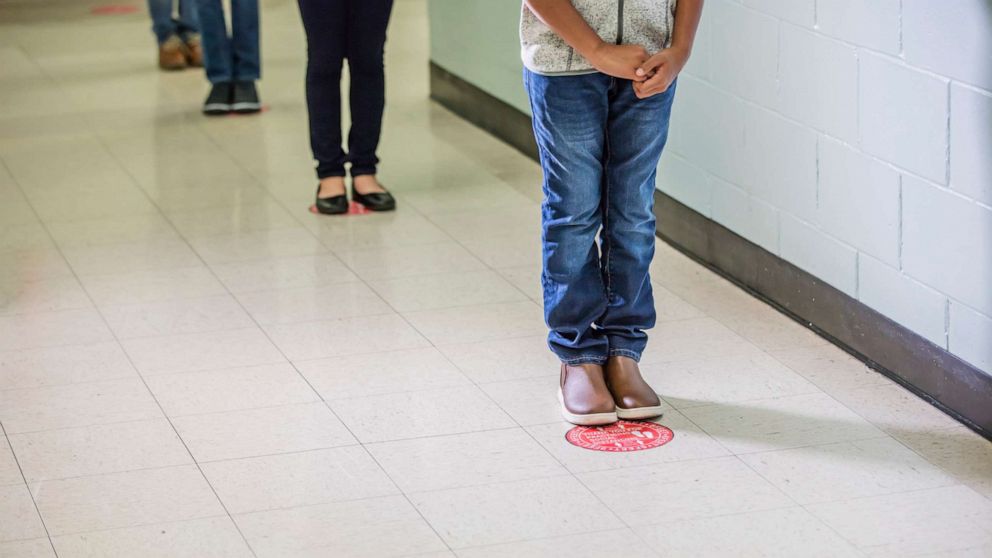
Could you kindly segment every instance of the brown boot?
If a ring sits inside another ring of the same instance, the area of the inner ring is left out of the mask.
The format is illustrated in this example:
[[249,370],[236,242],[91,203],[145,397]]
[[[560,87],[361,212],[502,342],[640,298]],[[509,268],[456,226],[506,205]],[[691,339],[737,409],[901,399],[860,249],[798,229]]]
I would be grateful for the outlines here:
[[563,417],[570,423],[587,426],[610,424],[617,421],[617,415],[613,399],[604,380],[603,367],[597,364],[580,364],[574,365],[562,364],[559,397]]
[[610,356],[605,367],[605,379],[615,402],[617,416],[621,419],[636,420],[657,417],[663,415],[662,404],[657,394],[646,382],[641,375],[637,362],[632,358],[620,356]]
[[191,67],[203,67],[203,54],[200,35],[195,33],[186,36],[184,40],[185,45],[185,49],[184,53],[186,62]]
[[182,40],[177,36],[174,35],[169,37],[166,41],[159,46],[159,67],[164,70],[172,71],[185,69],[187,65],[185,54],[186,47]]

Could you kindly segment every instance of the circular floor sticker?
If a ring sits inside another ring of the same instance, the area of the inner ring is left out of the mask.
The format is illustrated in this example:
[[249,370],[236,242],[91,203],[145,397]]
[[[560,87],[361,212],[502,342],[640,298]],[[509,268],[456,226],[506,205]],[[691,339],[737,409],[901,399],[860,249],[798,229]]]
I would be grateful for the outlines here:
[[674,436],[673,431],[662,425],[651,422],[621,420],[611,425],[595,427],[577,426],[566,432],[566,440],[575,446],[596,451],[613,452],[622,452],[639,451],[659,447],[671,441]]

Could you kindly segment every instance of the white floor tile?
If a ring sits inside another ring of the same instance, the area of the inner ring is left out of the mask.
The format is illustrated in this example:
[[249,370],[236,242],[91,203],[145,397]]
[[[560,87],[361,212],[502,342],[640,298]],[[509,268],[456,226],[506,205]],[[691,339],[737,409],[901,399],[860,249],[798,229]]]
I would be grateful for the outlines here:
[[24,482],[19,466],[13,454],[6,436],[0,436],[0,486],[6,486],[20,484]]
[[283,257],[292,257],[316,255],[326,252],[326,248],[305,228],[291,228],[214,236],[192,239],[191,244],[198,254],[210,265]]
[[198,462],[203,462],[316,450],[356,444],[358,443],[337,417],[321,402],[315,402],[274,407],[179,417],[173,419],[173,424],[192,454]]
[[506,339],[489,340],[453,345],[445,344],[438,347],[464,374],[479,383],[485,383],[537,377],[558,377],[560,373],[560,360],[549,350],[545,335]]
[[592,527],[587,532],[536,540],[493,545],[491,546],[459,549],[457,554],[459,558],[550,558],[558,556],[567,556],[571,558],[599,558],[605,556],[621,556],[627,558],[653,558],[657,556],[635,531],[627,529],[600,531]]
[[295,362],[296,367],[325,400],[348,399],[450,387],[468,386],[471,382],[436,349],[430,348],[389,351]]
[[393,309],[374,291],[363,283],[349,282],[339,284],[266,291],[257,291],[236,295],[240,302],[256,322],[264,325],[314,321],[393,313]]
[[136,376],[136,372],[129,362],[126,355],[117,343],[108,341],[82,345],[74,345],[0,352],[0,390],[72,384],[132,377]]
[[896,437],[905,434],[954,427],[958,425],[957,421],[895,383],[888,383],[839,393],[834,397],[879,428]]
[[24,283],[17,282],[9,283],[0,283],[0,315],[25,314],[89,308],[93,306],[89,298],[77,280],[71,277],[59,277],[51,279],[46,279]]
[[368,445],[368,449],[376,460],[404,492],[419,492],[569,474],[560,464],[525,432],[519,429],[499,430],[388,442]]
[[511,418],[474,386],[469,386],[390,394],[359,398],[332,400],[328,404],[358,438],[364,443],[498,429],[516,426]]
[[82,284],[98,306],[106,307],[154,303],[168,301],[198,299],[227,294],[224,288],[205,265],[196,267],[161,269],[109,275],[87,275],[79,277]]
[[734,453],[744,453],[783,449],[836,442],[883,437],[884,433],[838,402],[823,394],[807,394],[739,403],[693,407],[681,409],[682,413]]
[[0,542],[22,539],[27,539],[46,536],[45,529],[39,516],[27,487],[23,484],[0,487],[0,516],[5,520],[0,523]]
[[679,520],[787,507],[795,504],[789,498],[735,457],[718,457],[706,459],[694,460],[579,474],[578,479],[630,526],[658,524]]
[[785,508],[772,510],[743,513],[669,522],[659,525],[638,529],[638,533],[662,556],[700,556],[749,558],[754,556],[790,558],[796,556],[828,558],[841,557],[859,557],[861,553],[819,520],[801,508]]
[[829,394],[836,394],[864,387],[888,384],[892,382],[880,373],[872,370],[837,347],[830,345],[823,345],[814,347],[802,347],[773,351],[769,354]]
[[149,421],[138,421],[10,435],[10,442],[16,453],[28,483],[50,480],[151,468],[183,465],[193,463],[190,455],[168,421],[162,418]]
[[450,273],[435,275],[426,275],[371,281],[370,286],[398,312],[405,312],[528,300],[526,295],[495,272],[487,270],[483,271]]
[[0,542],[0,556],[7,558],[53,558],[56,556],[52,547],[52,543],[46,538],[29,539],[4,542]]
[[564,422],[556,396],[560,381],[557,375],[482,384],[478,387],[483,391],[518,424],[525,426]]
[[386,558],[390,557],[432,555],[433,551],[443,551],[445,545],[411,505],[401,495],[235,515],[235,519],[259,558],[291,556],[310,557]]
[[394,350],[419,348],[428,346],[428,341],[400,316],[392,314],[373,316],[364,316],[322,321],[264,326],[266,331],[275,343],[290,360],[295,361]]
[[255,324],[238,302],[228,294],[204,298],[103,307],[102,312],[116,335],[120,339],[127,339],[228,330],[250,327]]
[[254,366],[151,376],[145,379],[149,387],[167,414],[171,417],[208,413],[215,413],[316,401],[319,397],[289,363],[279,363]]
[[485,265],[460,245],[454,242],[440,242],[442,243],[405,246],[387,246],[358,249],[351,251],[336,251],[343,262],[363,279],[367,281],[379,281],[404,277],[485,270]]
[[394,494],[400,492],[362,447],[350,446],[338,448],[278,455],[221,461],[202,464],[202,470],[231,514],[361,499]]
[[30,486],[51,536],[209,517],[223,516],[225,512],[210,487],[194,465],[151,469],[44,482]]
[[705,318],[660,322],[649,332],[650,340],[641,360],[642,364],[651,364],[698,359],[705,356],[713,358],[725,356],[729,357],[745,354],[753,354],[754,346],[745,339],[711,318]]
[[992,499],[992,445],[985,439],[963,426],[959,426],[950,429],[915,433],[900,433],[899,440],[931,462],[952,475],[961,482]]
[[257,365],[285,362],[285,358],[259,328],[248,328],[226,331],[124,340],[121,344],[140,372],[146,376],[161,374]]
[[956,484],[955,479],[890,437],[872,439],[745,455],[741,459],[797,502],[803,504],[843,500],[938,487]]
[[176,231],[165,218],[157,214],[148,214],[130,215],[122,214],[90,221],[56,222],[48,225],[48,229],[59,246],[66,249],[141,241],[176,241],[179,237]]
[[64,248],[63,253],[75,272],[80,275],[96,275],[117,274],[166,269],[196,267],[202,265],[202,261],[184,241],[174,239],[154,240],[156,241],[134,242]]
[[842,536],[856,545],[870,555],[883,556],[899,556],[949,553],[977,548],[992,550],[992,501],[963,486],[946,487],[808,506],[809,510]]
[[0,351],[92,343],[112,340],[112,334],[95,309],[78,309],[18,315],[0,316]]
[[163,415],[148,390],[138,377],[131,378],[71,385],[0,391],[0,418],[7,433],[12,434],[82,426],[88,426],[159,418]]
[[511,302],[404,313],[405,317],[428,339],[435,345],[465,343],[493,339],[518,337],[541,334],[546,331],[540,307],[530,300],[525,302]]
[[137,556],[150,558],[182,556],[205,556],[220,558],[247,558],[252,556],[252,552],[229,517],[212,517],[199,519],[58,536],[52,538],[60,557],[84,557],[127,558]]
[[266,290],[299,288],[338,284],[359,280],[336,256],[329,254],[312,255],[212,265],[212,269],[230,291],[237,294]]
[[413,494],[411,500],[449,546],[456,550],[473,546],[489,545],[562,535],[584,533],[592,525],[603,530],[622,527],[620,521],[573,477],[558,476],[538,479]]
[[820,392],[817,387],[757,348],[734,356],[695,359],[664,363],[646,364],[641,368],[645,378],[657,392],[676,408],[726,403]]

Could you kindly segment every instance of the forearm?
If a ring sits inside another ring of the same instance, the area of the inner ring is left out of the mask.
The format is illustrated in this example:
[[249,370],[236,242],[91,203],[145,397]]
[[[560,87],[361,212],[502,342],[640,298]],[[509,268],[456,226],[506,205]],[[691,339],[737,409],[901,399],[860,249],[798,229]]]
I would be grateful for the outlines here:
[[580,54],[588,59],[592,57],[593,53],[603,42],[596,32],[585,20],[572,4],[570,0],[525,0],[527,7],[544,23]]
[[671,48],[684,53],[686,60],[691,52],[701,15],[704,0],[677,0],[674,24],[672,35]]

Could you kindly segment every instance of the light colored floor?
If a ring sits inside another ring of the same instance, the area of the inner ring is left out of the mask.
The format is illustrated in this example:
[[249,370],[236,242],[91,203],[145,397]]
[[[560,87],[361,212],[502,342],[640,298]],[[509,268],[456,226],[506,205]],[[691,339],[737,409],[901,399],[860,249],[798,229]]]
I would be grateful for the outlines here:
[[0,556],[426,556],[492,557],[992,555],[992,445],[792,322],[661,244],[654,270],[660,319],[643,369],[670,406],[661,422],[675,431],[675,441],[655,450],[625,455],[593,453],[567,445],[554,396],[558,365],[544,348],[538,279],[538,169],[529,160],[427,101],[425,2],[402,0],[397,4],[388,57],[390,99],[381,175],[399,198],[400,210],[392,215],[321,218],[306,212],[313,193],[302,92],[303,38],[294,2],[268,2],[264,11],[265,78],[260,89],[271,110],[260,117],[205,119],[197,113],[206,88],[199,73],[162,74],[155,70],[147,23],[142,15],[91,16],[80,2],[0,3],[0,181]]

